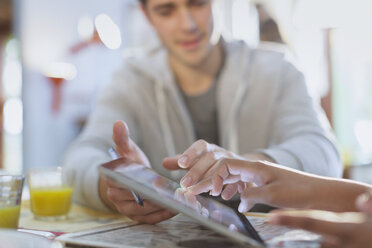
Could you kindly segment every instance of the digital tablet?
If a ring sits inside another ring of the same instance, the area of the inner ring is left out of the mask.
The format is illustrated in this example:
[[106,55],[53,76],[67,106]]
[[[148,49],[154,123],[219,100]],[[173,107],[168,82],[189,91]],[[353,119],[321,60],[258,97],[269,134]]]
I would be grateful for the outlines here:
[[252,247],[265,247],[264,242],[246,217],[235,210],[217,201],[200,195],[196,196],[190,194],[177,183],[169,179],[158,174],[151,169],[140,164],[135,163],[128,159],[124,158],[120,158],[99,166],[100,173],[122,187],[133,191],[140,195],[144,198],[176,213],[182,213],[192,218],[206,227],[239,243],[248,244]]

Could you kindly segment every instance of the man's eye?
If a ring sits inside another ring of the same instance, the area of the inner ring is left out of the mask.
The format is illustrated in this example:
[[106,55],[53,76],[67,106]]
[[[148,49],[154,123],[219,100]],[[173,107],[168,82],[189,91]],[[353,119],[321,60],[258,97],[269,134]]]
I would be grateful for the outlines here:
[[162,16],[167,16],[171,15],[171,11],[169,10],[161,10],[163,11],[159,11],[158,14]]
[[157,9],[157,14],[161,15],[162,16],[167,16],[171,15],[174,9],[172,6],[165,6]]

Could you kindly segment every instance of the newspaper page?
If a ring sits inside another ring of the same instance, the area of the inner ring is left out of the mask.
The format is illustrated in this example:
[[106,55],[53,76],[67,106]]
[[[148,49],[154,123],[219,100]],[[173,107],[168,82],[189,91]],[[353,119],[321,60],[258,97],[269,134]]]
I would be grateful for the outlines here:
[[[155,225],[135,224],[131,225],[106,227],[105,229],[97,229],[89,231],[62,235],[56,239],[63,243],[68,247],[79,247],[76,245],[84,245],[90,247],[149,247],[154,248],[183,247],[230,247],[237,248],[242,246],[206,228],[185,215],[180,214],[173,218]],[[247,217],[266,243],[267,247],[277,248],[278,247],[291,247],[312,248],[319,247],[320,236],[306,231],[270,225],[266,221],[267,217],[258,215]]]

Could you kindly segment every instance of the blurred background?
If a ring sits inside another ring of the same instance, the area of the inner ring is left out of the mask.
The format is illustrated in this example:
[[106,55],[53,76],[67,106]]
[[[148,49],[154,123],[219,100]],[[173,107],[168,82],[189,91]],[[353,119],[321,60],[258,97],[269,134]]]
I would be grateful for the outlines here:
[[[0,0],[0,170],[10,173],[22,173],[33,167],[59,166],[66,149],[83,128],[87,117],[92,108],[98,91],[107,82],[126,56],[136,53],[142,53],[160,43],[142,15],[137,0],[112,0],[108,1],[92,0]],[[310,92],[316,101],[320,102],[335,131],[345,168],[345,177],[372,183],[372,36],[370,24],[372,20],[372,1],[366,0],[213,0],[216,29],[228,40],[240,38],[252,46],[278,47],[289,54],[305,74]]]

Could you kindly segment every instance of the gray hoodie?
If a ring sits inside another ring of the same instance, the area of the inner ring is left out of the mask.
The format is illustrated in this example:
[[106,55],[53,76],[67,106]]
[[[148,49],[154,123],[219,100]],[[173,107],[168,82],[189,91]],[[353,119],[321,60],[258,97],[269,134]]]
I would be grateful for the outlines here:
[[[334,144],[330,127],[323,113],[317,108],[308,94],[303,76],[292,64],[285,60],[283,53],[261,49],[252,49],[242,42],[224,42],[226,59],[217,83],[217,108],[220,146],[239,154],[243,154],[256,151],[264,153],[280,164],[304,171],[321,175],[339,177],[342,171],[338,152]],[[161,166],[164,157],[184,152],[196,139],[191,119],[173,75],[167,62],[167,54],[164,48],[159,48],[142,57],[127,58],[120,71],[115,74],[113,79],[103,90],[83,132],[68,151],[64,166],[77,169],[76,199],[81,203],[101,210],[106,209],[98,195],[98,165],[111,159],[107,153],[108,148],[114,145],[112,139],[112,126],[115,120],[125,120],[129,127],[131,137],[148,157],[154,170],[175,180],[179,180],[185,172],[181,171],[169,172]]]

